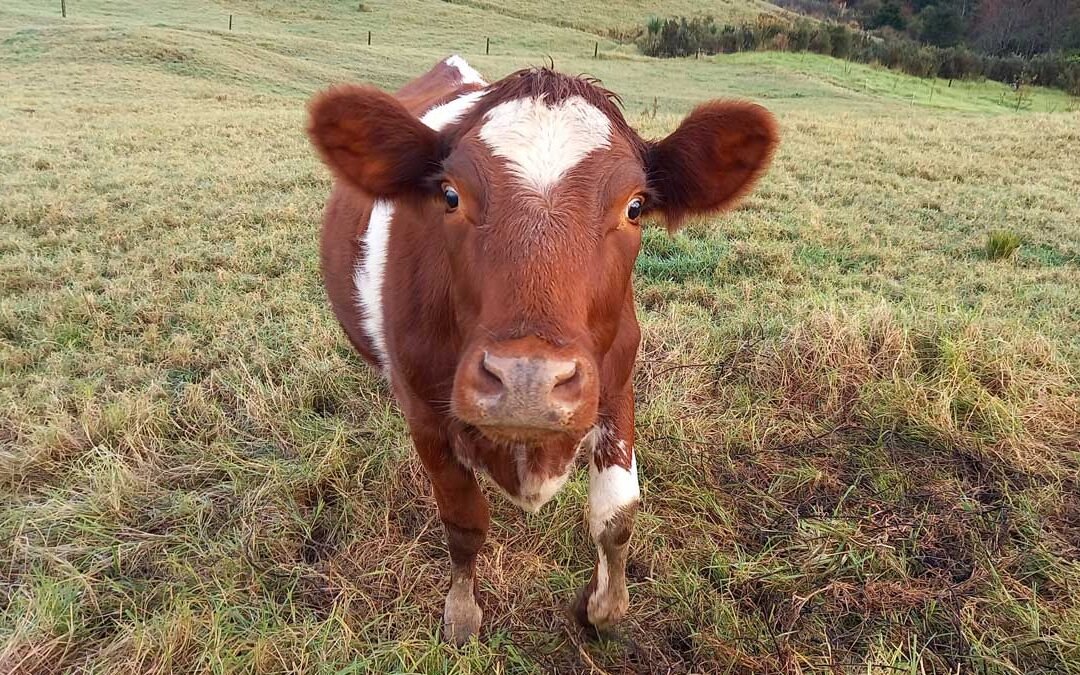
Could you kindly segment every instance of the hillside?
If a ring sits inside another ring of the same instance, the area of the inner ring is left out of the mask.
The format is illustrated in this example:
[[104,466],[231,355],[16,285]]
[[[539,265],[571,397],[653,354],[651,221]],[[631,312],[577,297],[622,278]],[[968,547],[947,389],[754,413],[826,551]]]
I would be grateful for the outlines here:
[[[892,672],[1080,673],[1080,228],[1080,167],[1069,150],[1080,145],[1080,105],[1060,92],[1036,88],[1018,110],[1012,89],[989,82],[931,82],[813,55],[760,53],[657,62],[607,37],[661,7],[705,7],[722,19],[752,14],[753,4],[615,0],[594,11],[586,3],[416,0],[347,2],[69,0],[66,21],[49,5],[0,6],[0,508],[0,673],[383,672]],[[526,516],[498,497],[478,579],[487,622],[482,641],[454,651],[438,639],[447,552],[429,489],[386,385],[357,360],[328,311],[318,273],[317,228],[330,180],[303,136],[306,100],[331,82],[364,81],[393,88],[453,51],[493,78],[551,57],[561,70],[594,74],[624,98],[627,119],[649,137],[668,133],[695,103],[714,97],[753,98],[776,112],[784,138],[769,175],[739,210],[691,224],[676,237],[650,227],[634,278],[644,338],[637,371],[639,456],[645,500],[630,555],[631,616],[617,634],[589,642],[562,613],[593,558],[582,514],[588,480],[582,471],[539,515]],[[1018,237],[1019,249],[1000,258],[987,243],[1007,239]]]

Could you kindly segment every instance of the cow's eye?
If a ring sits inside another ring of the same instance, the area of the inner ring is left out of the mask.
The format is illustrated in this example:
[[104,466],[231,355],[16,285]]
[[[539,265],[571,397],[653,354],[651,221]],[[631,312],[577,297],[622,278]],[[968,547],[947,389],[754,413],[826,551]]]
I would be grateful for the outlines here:
[[460,199],[458,193],[452,186],[447,185],[443,187],[443,192],[446,205],[448,211],[452,211],[458,208]]
[[640,197],[636,197],[628,203],[626,214],[628,219],[635,222],[640,216],[642,212],[644,204],[644,200]]

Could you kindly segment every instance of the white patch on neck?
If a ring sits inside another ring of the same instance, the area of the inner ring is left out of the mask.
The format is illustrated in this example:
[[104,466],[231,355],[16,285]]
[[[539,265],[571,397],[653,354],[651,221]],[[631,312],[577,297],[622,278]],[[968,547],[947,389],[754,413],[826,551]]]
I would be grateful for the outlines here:
[[537,475],[528,471],[528,448],[519,445],[515,450],[514,455],[519,481],[518,496],[506,494],[510,500],[524,510],[530,513],[535,513],[555,495],[566,483],[576,463],[577,451],[570,459],[564,469],[562,474],[550,477]]
[[[620,510],[640,500],[640,490],[638,480],[635,453],[630,449],[631,464],[628,470],[616,464],[599,469],[594,456],[590,458],[589,467],[590,477],[588,503],[590,531],[594,539],[598,538],[610,522]],[[625,441],[619,440],[620,449],[625,451]],[[594,454],[602,449],[594,448]]]
[[460,55],[454,54],[446,59],[445,63],[458,71],[462,84],[477,84],[486,86],[488,84],[479,73]]
[[370,339],[385,375],[389,378],[390,366],[384,330],[384,318],[382,294],[391,220],[394,212],[394,206],[389,200],[377,199],[373,202],[371,214],[362,241],[363,245],[361,259],[354,271],[353,281],[358,305],[361,311],[363,329]]
[[542,98],[525,98],[508,101],[498,105],[487,112],[479,134],[495,156],[500,156],[509,161],[511,169],[524,185],[538,192],[544,192],[593,150],[610,146],[611,122],[605,114],[579,96],[572,96],[551,107]]
[[461,118],[465,113],[475,105],[486,92],[485,89],[468,93],[441,105],[431,109],[421,117],[420,121],[433,130],[438,131]]

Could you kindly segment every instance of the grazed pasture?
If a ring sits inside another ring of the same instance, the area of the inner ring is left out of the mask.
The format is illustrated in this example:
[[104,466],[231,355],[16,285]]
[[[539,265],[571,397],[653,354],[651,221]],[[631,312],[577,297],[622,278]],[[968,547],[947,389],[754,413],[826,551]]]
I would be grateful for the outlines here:
[[[0,672],[871,672],[1080,673],[1080,112],[1061,92],[1035,90],[1030,107],[1015,113],[1008,90],[992,83],[930,84],[894,73],[810,56],[755,54],[687,61],[651,61],[608,39],[609,17],[644,17],[661,3],[612,2],[593,15],[580,3],[368,1],[359,13],[354,2],[135,2],[71,0],[66,22],[43,4],[0,8]],[[631,615],[619,634],[589,643],[562,612],[593,560],[583,518],[586,478],[581,474],[536,517],[495,499],[493,531],[480,568],[485,639],[458,652],[438,640],[447,559],[433,500],[386,387],[358,363],[326,309],[314,243],[328,179],[303,137],[304,102],[318,88],[344,79],[396,86],[454,50],[492,77],[552,57],[564,71],[593,73],[624,96],[628,118],[651,136],[667,132],[698,99],[733,95],[762,101],[781,119],[784,140],[772,171],[740,209],[669,235],[649,229],[635,282],[645,334],[638,373],[638,448],[644,498],[630,561]],[[986,254],[991,231],[1017,234],[1021,247],[1003,260]],[[741,17],[749,4],[714,2],[713,13]]]

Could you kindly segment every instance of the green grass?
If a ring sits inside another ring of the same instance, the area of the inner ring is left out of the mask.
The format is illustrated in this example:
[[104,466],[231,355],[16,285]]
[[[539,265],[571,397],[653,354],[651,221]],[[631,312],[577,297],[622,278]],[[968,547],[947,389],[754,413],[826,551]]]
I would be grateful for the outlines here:
[[1033,88],[1025,91],[1018,109],[1016,92],[1010,87],[997,82],[919,78],[880,66],[862,64],[809,53],[756,52],[710,57],[724,63],[751,64],[786,74],[801,74],[814,83],[823,82],[834,88],[836,97],[858,100],[868,96],[875,104],[886,100],[907,104],[916,111],[925,107],[964,112],[997,113],[1026,111],[1049,113],[1080,110],[1080,102],[1059,89]]
[[[47,4],[0,8],[0,539],[0,672],[823,672],[1080,673],[1080,386],[1080,168],[1068,151],[1080,137],[1080,112],[1059,92],[1034,89],[1032,106],[1016,111],[996,83],[930,83],[887,71],[811,56],[766,53],[654,62],[600,37],[605,59],[590,59],[593,41],[654,5],[624,1],[588,13],[586,5],[369,1],[363,13],[351,3],[147,3],[70,0],[66,23]],[[353,354],[328,311],[317,272],[317,226],[330,181],[302,135],[306,98],[330,82],[353,79],[398,85],[454,49],[493,77],[552,56],[565,71],[594,73],[626,98],[628,118],[648,135],[665,134],[696,101],[720,95],[759,99],[778,114],[784,139],[770,174],[738,211],[693,223],[675,237],[648,229],[635,283],[645,336],[638,371],[638,446],[645,499],[630,557],[631,613],[617,637],[589,643],[561,612],[584,578],[593,555],[582,519],[587,479],[579,474],[539,516],[526,516],[495,496],[493,532],[480,566],[485,639],[459,651],[438,641],[447,557],[434,503],[388,390]],[[1000,229],[1024,241],[1012,256],[992,261],[985,244]],[[481,55],[486,32],[494,38],[491,57]]]
[[724,23],[737,24],[753,20],[760,15],[778,13],[778,8],[761,0],[637,0],[619,3],[584,3],[573,0],[447,0],[455,4],[489,10],[497,14],[524,19],[535,23],[575,28],[604,35],[626,38],[632,37],[642,30],[650,16],[711,16]]
[[1015,254],[1022,244],[1022,240],[1016,234],[1006,230],[995,230],[988,235],[985,251],[988,258],[994,260],[1008,258]]

